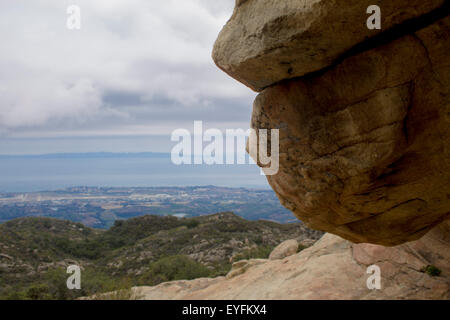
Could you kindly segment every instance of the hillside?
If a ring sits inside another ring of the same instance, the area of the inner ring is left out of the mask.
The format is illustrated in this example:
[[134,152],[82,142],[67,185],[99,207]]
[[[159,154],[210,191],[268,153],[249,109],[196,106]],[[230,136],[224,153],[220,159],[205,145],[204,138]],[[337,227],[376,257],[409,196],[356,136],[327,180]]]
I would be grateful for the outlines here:
[[[22,267],[31,270],[35,267],[41,265],[46,262],[60,260],[68,258],[65,246],[68,243],[83,243],[95,238],[100,235],[100,231],[86,227],[79,223],[47,218],[20,218],[0,225],[0,252],[3,258],[7,260],[7,256],[12,258],[8,260],[19,263],[23,262]],[[73,259],[73,254],[68,256]]]
[[[0,297],[5,298],[35,299],[48,298],[69,299],[91,294],[139,285],[155,285],[161,282],[180,279],[192,279],[197,277],[223,275],[230,270],[232,261],[251,258],[266,258],[274,247],[285,240],[295,238],[305,245],[311,244],[321,236],[320,232],[310,230],[300,223],[284,225],[267,221],[247,221],[231,213],[220,213],[214,215],[183,219],[173,217],[145,216],[123,221],[118,221],[109,230],[103,231],[89,228],[77,223],[47,218],[21,218],[0,225]],[[67,276],[64,269],[71,264],[79,264],[82,268],[82,290],[69,292],[65,287]]]

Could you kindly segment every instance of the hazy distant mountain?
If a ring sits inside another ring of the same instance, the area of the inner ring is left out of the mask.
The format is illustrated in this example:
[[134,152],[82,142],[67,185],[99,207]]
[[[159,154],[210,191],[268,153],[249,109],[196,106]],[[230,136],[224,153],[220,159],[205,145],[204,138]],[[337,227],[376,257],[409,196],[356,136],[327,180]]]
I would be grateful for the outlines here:
[[46,154],[24,155],[0,155],[0,159],[15,158],[28,158],[51,159],[72,159],[95,158],[170,158],[172,154],[168,153],[142,152],[143,153],[121,153],[99,152],[93,153],[62,153]]

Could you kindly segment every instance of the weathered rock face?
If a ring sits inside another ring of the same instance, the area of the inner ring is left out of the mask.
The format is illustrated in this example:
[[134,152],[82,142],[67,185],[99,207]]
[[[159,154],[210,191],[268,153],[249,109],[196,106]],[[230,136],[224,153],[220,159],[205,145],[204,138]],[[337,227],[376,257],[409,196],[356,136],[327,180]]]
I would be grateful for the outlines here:
[[[450,268],[450,252],[448,248],[450,240],[450,224],[444,223],[419,240],[393,248],[369,244],[353,244],[329,233],[313,246],[283,260],[250,260],[246,269],[229,277],[206,278],[189,281],[179,281],[164,283],[155,287],[141,287],[133,289],[137,296],[143,299],[156,300],[166,299],[193,300],[211,299],[215,300],[230,299],[242,300],[283,299],[299,300],[304,299],[348,299],[352,300],[369,299],[449,299],[450,282],[449,278]],[[380,268],[381,290],[368,290],[367,281],[370,276],[367,272],[368,266],[376,265]],[[432,276],[423,272],[423,268],[432,265],[442,270],[440,276]]]
[[[366,37],[369,31],[359,19],[366,19],[363,9],[369,5],[367,1],[280,1],[256,1],[248,0],[238,4],[233,16],[220,35],[215,47],[214,56],[218,65],[232,76],[257,90],[265,88],[255,100],[252,123],[254,129],[280,129],[280,148],[279,173],[267,178],[283,204],[310,227],[335,234],[356,243],[364,242],[392,246],[419,239],[432,228],[450,217],[450,55],[450,18],[440,19],[417,31],[400,35],[383,43],[376,42],[364,50],[330,66],[337,56]],[[439,1],[404,2],[400,1],[374,1],[383,8],[383,29],[429,11],[443,3]],[[302,77],[306,72],[322,70]]]
[[271,253],[269,257],[269,260],[276,260],[283,259],[296,253],[298,252],[299,246],[298,242],[295,240],[287,240],[276,247]]
[[232,269],[230,271],[226,276],[227,279],[230,279],[240,275],[246,272],[250,268],[255,266],[266,262],[266,260],[262,259],[251,259],[249,260],[241,260],[237,262],[236,262],[232,265]]
[[[298,77],[310,72],[319,70],[329,65],[352,47],[366,39],[410,19],[426,14],[444,4],[445,0],[395,0],[289,0],[237,0],[234,14],[220,34],[214,48],[213,57],[218,66],[233,77],[255,90],[259,91],[281,80]],[[382,8],[383,22],[383,30],[369,30],[366,26],[367,8],[372,5],[377,5]]]
[[310,227],[337,234],[354,242],[367,242],[386,245],[394,245],[420,238],[431,228],[449,216],[450,157],[449,151],[450,131],[449,112],[450,58],[444,54],[449,51],[450,19],[439,22],[415,35],[406,36],[388,44],[350,58],[325,73],[306,79],[296,79],[266,89],[257,98],[254,105],[252,128],[280,128],[280,173],[267,178],[283,203]]

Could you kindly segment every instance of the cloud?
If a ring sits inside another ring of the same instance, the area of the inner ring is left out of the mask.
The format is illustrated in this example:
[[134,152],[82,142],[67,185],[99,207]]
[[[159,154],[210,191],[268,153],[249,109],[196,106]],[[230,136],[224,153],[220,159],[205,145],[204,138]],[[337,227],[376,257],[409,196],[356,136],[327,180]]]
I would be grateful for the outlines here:
[[[0,37],[3,43],[0,58],[0,132],[3,137],[25,136],[84,136],[88,132],[93,135],[158,133],[167,134],[175,128],[190,126],[193,120],[204,120],[220,126],[248,126],[251,104],[254,94],[215,67],[210,56],[214,40],[231,13],[235,0],[168,0],[164,1],[144,0],[80,0],[64,1],[42,0],[38,2],[26,1],[0,1]],[[66,29],[67,7],[76,3],[81,9],[81,30],[70,30]]]

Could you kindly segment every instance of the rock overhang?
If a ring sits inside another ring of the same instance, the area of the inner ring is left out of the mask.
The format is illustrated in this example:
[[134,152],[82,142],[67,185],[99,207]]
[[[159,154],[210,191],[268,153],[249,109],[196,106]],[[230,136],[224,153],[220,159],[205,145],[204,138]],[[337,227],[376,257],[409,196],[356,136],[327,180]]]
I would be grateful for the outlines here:
[[[367,28],[355,20],[358,11],[359,18],[365,18],[363,7],[369,5],[368,1],[347,1],[339,6],[340,1],[240,1],[231,19],[220,34],[215,46],[213,55],[219,67],[235,78],[257,91],[261,91],[254,104],[252,123],[254,129],[280,128],[280,172],[267,178],[283,204],[310,227],[335,234],[357,243],[366,242],[391,246],[418,239],[435,226],[449,217],[450,207],[449,114],[450,63],[448,55],[450,28],[449,17],[433,21],[438,16],[445,16],[445,12],[435,13],[444,1],[423,1],[415,3],[376,1],[383,11],[385,28],[400,24],[411,18],[418,18],[419,23],[414,23],[393,32],[383,41],[376,41],[357,50],[345,51],[359,46],[367,36]],[[298,62],[299,67],[281,63],[287,56],[282,52],[287,52],[292,61]],[[310,44],[315,41],[326,45],[327,50]],[[322,25],[324,32],[311,32]],[[298,20],[298,11],[305,16]],[[279,9],[271,11],[276,2]],[[354,32],[356,25],[361,32]],[[275,44],[282,41],[282,47]]]

